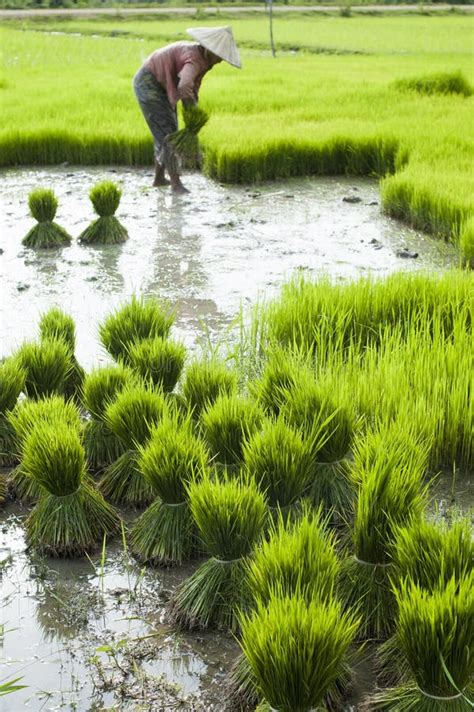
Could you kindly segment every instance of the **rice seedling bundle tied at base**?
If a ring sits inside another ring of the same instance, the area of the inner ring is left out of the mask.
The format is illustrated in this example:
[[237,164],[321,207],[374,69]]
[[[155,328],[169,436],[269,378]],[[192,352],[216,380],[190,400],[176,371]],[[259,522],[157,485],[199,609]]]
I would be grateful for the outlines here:
[[119,205],[122,192],[112,181],[104,181],[94,186],[90,191],[89,195],[95,211],[99,216],[97,220],[90,224],[81,234],[78,239],[82,244],[116,244],[124,242],[128,237],[128,231],[118,220],[114,215]]
[[22,243],[27,247],[38,248],[52,248],[67,245],[71,242],[71,236],[61,227],[53,221],[57,211],[58,203],[57,199],[53,191],[48,189],[38,189],[31,192],[28,199],[28,202],[31,214],[38,222],[27,234],[23,239]]
[[264,497],[252,480],[231,479],[225,477],[221,480],[206,478],[189,484],[189,498],[191,510],[203,547],[211,558],[199,566],[196,572],[179,586],[172,599],[171,610],[173,618],[181,625],[191,628],[207,628],[211,626],[237,631],[239,610],[247,603],[247,595],[244,585],[246,573],[246,560],[263,533],[267,515]]
[[66,380],[65,389],[65,393],[66,397],[72,396],[79,397],[85,372],[78,362],[75,356],[76,341],[75,324],[73,319],[59,308],[52,308],[46,313],[42,315],[40,322],[40,335],[41,339],[62,339],[70,350],[71,368]]
[[86,477],[85,462],[85,454],[77,432],[62,422],[51,425],[44,423],[37,425],[27,438],[24,446],[23,465],[27,474],[41,485],[43,491],[37,503],[28,518],[26,524],[28,541],[30,545],[46,553],[57,556],[80,555],[92,550],[100,544],[104,538],[116,532],[119,524],[119,519],[114,509],[105,502],[101,494],[94,489]]

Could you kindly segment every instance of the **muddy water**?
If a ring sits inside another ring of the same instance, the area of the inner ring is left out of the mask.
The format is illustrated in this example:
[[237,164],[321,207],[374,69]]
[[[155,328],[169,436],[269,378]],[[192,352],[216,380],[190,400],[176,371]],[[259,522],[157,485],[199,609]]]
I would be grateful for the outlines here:
[[[231,322],[240,306],[255,301],[259,294],[271,295],[296,269],[315,275],[324,271],[339,279],[364,274],[384,275],[395,270],[441,269],[457,263],[455,249],[407,228],[381,214],[377,181],[339,178],[297,180],[254,188],[220,186],[197,174],[186,177],[190,195],[174,198],[167,189],[151,189],[149,170],[111,170],[62,167],[58,169],[13,170],[2,173],[3,222],[0,240],[0,269],[2,288],[0,319],[0,356],[10,353],[22,340],[34,337],[40,312],[59,304],[70,312],[77,323],[79,360],[88,367],[104,358],[97,343],[97,323],[114,307],[134,292],[168,299],[179,309],[175,333],[190,344],[205,330],[215,335]],[[92,184],[106,177],[120,183],[124,193],[117,215],[129,231],[130,238],[124,245],[101,247],[80,246],[75,239],[70,247],[51,251],[35,251],[21,247],[21,239],[35,222],[28,216],[27,195],[34,187],[53,187],[60,201],[56,220],[76,238],[94,217],[87,195]],[[417,259],[396,257],[396,252],[403,249],[420,254]]]
[[[59,304],[76,318],[79,360],[87,367],[106,359],[97,342],[97,323],[115,306],[134,292],[168,298],[178,309],[176,333],[191,346],[200,333],[221,334],[240,307],[256,300],[259,294],[271,295],[296,270],[342,278],[366,274],[384,275],[397,269],[443,269],[456,263],[455,250],[401,226],[380,214],[377,184],[373,181],[348,179],[301,180],[249,189],[216,185],[201,176],[188,176],[189,197],[172,197],[167,190],[151,190],[148,170],[63,169],[8,171],[3,174],[3,223],[0,240],[1,299],[0,310],[0,356],[9,354],[23,339],[35,337],[40,312]],[[217,634],[180,634],[167,621],[166,600],[179,581],[190,573],[191,567],[169,572],[139,567],[118,542],[108,547],[105,558],[59,561],[36,557],[25,550],[24,521],[28,510],[11,504],[0,516],[0,529],[1,643],[1,679],[22,676],[26,689],[0,699],[0,710],[140,710],[222,710],[225,679],[238,650],[231,637]],[[50,186],[61,200],[57,220],[76,237],[93,217],[86,194],[92,184],[105,177],[119,181],[124,193],[117,217],[127,226],[131,238],[124,245],[104,248],[82,247],[75,241],[61,250],[36,252],[21,247],[21,239],[33,223],[27,212],[27,195],[33,187]],[[355,696],[349,709],[356,709],[359,696],[374,684],[370,663],[359,664]],[[439,496],[441,515],[452,507],[451,479],[444,478]],[[469,482],[457,482],[464,506],[473,500]],[[396,257],[400,249],[419,253],[418,259]]]

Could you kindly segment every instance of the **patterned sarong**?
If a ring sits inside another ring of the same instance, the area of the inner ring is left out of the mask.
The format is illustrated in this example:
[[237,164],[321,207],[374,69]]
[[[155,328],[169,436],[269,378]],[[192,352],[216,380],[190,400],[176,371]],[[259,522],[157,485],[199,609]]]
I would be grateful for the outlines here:
[[167,139],[168,135],[174,132],[178,129],[177,111],[170,104],[165,88],[161,86],[149,69],[142,67],[135,76],[133,82],[134,91],[142,112],[154,139],[154,153],[156,161],[166,168],[169,174],[178,174],[180,169],[179,162],[172,145]]

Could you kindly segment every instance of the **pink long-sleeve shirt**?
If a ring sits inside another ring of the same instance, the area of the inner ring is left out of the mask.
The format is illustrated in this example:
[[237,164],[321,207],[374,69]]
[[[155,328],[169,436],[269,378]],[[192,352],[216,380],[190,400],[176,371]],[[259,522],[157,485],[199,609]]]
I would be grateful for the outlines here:
[[144,64],[153,74],[157,80],[166,90],[170,103],[174,108],[180,99],[194,102],[198,101],[198,93],[203,76],[214,64],[210,58],[206,58],[202,47],[197,43],[180,41],[157,50],[148,57]]

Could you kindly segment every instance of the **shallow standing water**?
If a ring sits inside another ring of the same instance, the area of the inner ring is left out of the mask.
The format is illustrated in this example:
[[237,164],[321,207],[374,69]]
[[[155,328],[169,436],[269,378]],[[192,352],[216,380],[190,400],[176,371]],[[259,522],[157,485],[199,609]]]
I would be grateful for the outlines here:
[[[102,357],[96,339],[98,321],[134,292],[169,299],[179,310],[175,332],[190,344],[206,330],[215,335],[232,321],[241,304],[247,305],[260,295],[271,296],[296,269],[315,274],[324,272],[340,279],[365,274],[383,275],[397,270],[440,269],[457,264],[455,248],[411,230],[381,214],[377,181],[365,179],[335,178],[293,180],[252,188],[221,186],[198,174],[185,177],[191,193],[183,197],[172,196],[168,189],[151,189],[150,170],[79,168],[64,167],[51,169],[12,170],[2,173],[3,221],[0,242],[0,271],[2,286],[0,313],[0,357],[8,354],[22,342],[35,336],[40,313],[57,304],[71,313],[77,324],[79,359],[87,368]],[[21,240],[35,221],[28,216],[27,195],[35,187],[53,187],[60,201],[56,220],[76,238],[94,217],[88,195],[91,185],[107,177],[120,183],[124,194],[117,215],[129,231],[130,239],[123,245],[102,247],[80,246],[75,239],[69,248],[41,252],[21,247]],[[396,252],[405,249],[419,253],[418,259],[396,257]]]
[[[219,186],[199,175],[187,176],[190,196],[174,197],[168,191],[149,188],[150,172],[142,170],[75,169],[67,167],[3,172],[3,222],[0,240],[1,303],[0,308],[0,357],[8,354],[25,339],[35,338],[40,313],[58,304],[76,318],[79,360],[87,367],[106,359],[97,342],[97,323],[113,308],[134,292],[169,299],[178,309],[175,333],[192,346],[200,334],[221,335],[241,306],[274,293],[296,269],[343,278],[365,274],[384,275],[399,269],[443,269],[457,263],[455,249],[408,229],[381,215],[376,181],[340,178],[300,180],[251,188]],[[190,567],[169,571],[140,568],[118,542],[108,547],[105,559],[59,561],[37,557],[25,551],[24,528],[25,508],[10,504],[0,516],[1,635],[2,680],[22,676],[27,689],[0,699],[0,711],[53,710],[221,710],[224,681],[238,650],[230,635],[179,633],[167,623],[165,602],[178,582],[190,572]],[[35,187],[53,187],[61,203],[56,220],[76,237],[94,217],[87,195],[90,186],[106,177],[120,182],[124,195],[117,215],[128,229],[131,238],[124,245],[100,248],[80,246],[76,241],[61,250],[35,252],[21,247],[21,240],[33,223],[27,212],[27,194]],[[355,697],[372,684],[370,666],[361,666]],[[395,255],[401,249],[419,253],[419,259],[403,259]],[[449,502],[449,478],[440,497]],[[465,481],[462,485],[462,502],[466,502]]]

